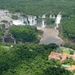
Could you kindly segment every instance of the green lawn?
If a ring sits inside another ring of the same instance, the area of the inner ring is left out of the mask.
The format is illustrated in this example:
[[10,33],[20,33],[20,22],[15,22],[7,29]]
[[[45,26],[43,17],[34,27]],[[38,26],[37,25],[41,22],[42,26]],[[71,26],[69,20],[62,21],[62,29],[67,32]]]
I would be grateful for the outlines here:
[[64,53],[70,54],[70,51],[66,49],[67,50],[63,50],[63,54]]
[[65,53],[70,54],[70,52],[69,48],[61,47],[59,51],[61,53]]

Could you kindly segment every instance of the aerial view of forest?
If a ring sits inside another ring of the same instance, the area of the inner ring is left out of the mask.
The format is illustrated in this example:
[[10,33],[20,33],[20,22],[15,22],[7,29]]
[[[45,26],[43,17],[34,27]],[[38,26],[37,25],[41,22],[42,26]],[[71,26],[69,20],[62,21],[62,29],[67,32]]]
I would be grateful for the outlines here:
[[75,0],[0,0],[0,75],[75,75]]

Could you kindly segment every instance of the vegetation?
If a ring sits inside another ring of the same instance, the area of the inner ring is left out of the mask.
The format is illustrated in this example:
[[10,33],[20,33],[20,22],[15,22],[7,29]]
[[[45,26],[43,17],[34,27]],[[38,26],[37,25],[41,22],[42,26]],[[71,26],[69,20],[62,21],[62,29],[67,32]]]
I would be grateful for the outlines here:
[[0,37],[1,39],[4,34],[4,30],[0,28]]
[[71,49],[73,48],[69,46],[69,47],[65,45],[65,47],[60,47],[58,52],[61,53],[73,54],[72,55],[74,54],[74,49]]
[[75,65],[75,61],[71,58],[67,58],[63,63],[64,64],[71,65]]
[[75,18],[71,17],[72,18],[63,18],[61,23],[62,27],[62,33],[63,37],[69,39],[67,40],[75,41],[75,21],[74,20]]
[[73,45],[63,45],[66,47],[73,49],[75,52],[75,46]]
[[[14,25],[10,27],[9,31],[17,41],[24,43],[26,44],[19,44],[10,46],[12,45],[10,44],[4,44],[0,43],[0,75],[73,75],[73,73],[62,68],[62,64],[61,62],[57,60],[55,61],[54,59],[48,60],[48,56],[51,51],[56,51],[56,50],[58,47],[58,45],[54,44],[44,45],[43,43],[42,45],[34,44],[32,42],[36,43],[39,42],[40,39],[38,35],[42,34],[42,31],[37,30],[37,28],[33,26],[14,26]],[[67,38],[67,39],[72,41],[75,42],[75,21],[74,23],[75,17],[75,0],[0,0],[0,9],[7,9],[13,12],[20,12],[22,16],[33,15],[41,15],[46,14],[46,16],[50,15],[51,14],[55,14],[55,17],[60,11],[61,13],[63,18],[60,25],[61,30],[60,30],[63,37],[63,38]],[[75,61],[72,60],[72,58],[67,58],[63,63],[64,64],[72,65],[73,63],[75,66]],[[45,21],[48,25],[53,24],[54,24],[55,20],[56,19],[52,19],[46,18]],[[0,39],[3,36],[4,30],[0,29]],[[70,46],[64,45],[67,47],[71,48],[75,50],[75,46]],[[18,19],[18,16],[12,15],[13,20],[14,19]],[[73,51],[67,52],[69,51],[65,51],[68,53],[72,54],[74,53]],[[2,22],[7,23],[4,19]],[[38,19],[39,23],[42,19]],[[29,44],[30,43],[32,44]]]
[[55,23],[55,19],[53,18],[46,18],[46,23],[47,25],[51,25]]
[[32,26],[17,26],[13,25],[13,27],[12,25],[9,31],[14,37],[16,40],[24,43],[27,42],[35,42],[35,43],[39,42],[40,38],[38,35],[42,34],[42,31],[39,30],[38,31],[36,27]]
[[[59,74],[63,75],[67,75],[70,74],[68,75],[72,74],[72,73],[68,71],[63,68],[57,67],[50,67],[45,70],[43,75],[61,75]],[[57,72],[54,72],[55,71]],[[59,72],[58,73],[58,71],[59,71]],[[64,72],[64,73],[63,74],[63,72]]]
[[9,22],[7,20],[3,20],[0,22],[7,23]]
[[[56,44],[42,45],[35,44],[31,43],[33,44],[21,44],[13,45],[13,46],[12,48],[10,44],[0,44],[0,58],[1,56],[0,61],[0,75],[53,75],[51,74],[56,75],[56,74],[59,75],[74,75],[69,71],[68,71],[63,68],[61,68],[60,63],[59,61],[56,61],[52,59],[53,60],[48,60],[48,56],[50,52],[58,47]],[[55,65],[58,67],[53,66]]]
[[12,15],[12,19],[18,20],[16,19],[18,19],[18,16],[16,15]]
[[55,25],[55,18],[50,18],[46,16],[46,18],[42,19],[43,18],[37,18],[37,22],[40,23],[42,22],[43,19],[44,21],[46,25],[46,27],[54,27]]
[[8,0],[3,0],[5,1],[1,0],[0,1],[0,9],[7,9],[13,12],[22,12],[26,14],[31,14],[35,15],[33,14],[37,15],[41,14],[39,15],[47,13],[48,14],[56,14],[60,12],[61,12],[66,15],[66,14],[70,15],[68,14],[74,14],[75,10],[75,1],[73,0],[10,0],[12,1]]

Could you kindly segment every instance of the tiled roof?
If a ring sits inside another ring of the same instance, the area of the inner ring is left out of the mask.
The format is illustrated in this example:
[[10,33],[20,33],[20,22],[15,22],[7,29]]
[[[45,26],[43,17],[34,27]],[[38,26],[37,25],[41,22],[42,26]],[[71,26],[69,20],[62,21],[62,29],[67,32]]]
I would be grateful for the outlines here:
[[75,55],[67,54],[68,53],[63,53],[63,54],[55,52],[51,52],[49,56],[48,55],[48,59],[51,59],[52,58],[61,60],[61,62],[65,60],[66,60],[67,57],[71,57],[74,61],[75,59]]
[[[56,60],[58,59],[59,60],[62,62],[62,61],[66,60],[67,57],[71,58],[70,57],[74,60],[75,60],[75,55],[67,54],[68,53],[63,53],[63,54],[55,52],[51,52],[49,56],[48,55],[48,59],[52,59],[52,58]],[[69,68],[65,68],[68,70],[72,70],[71,71],[75,70],[75,65],[73,65]]]

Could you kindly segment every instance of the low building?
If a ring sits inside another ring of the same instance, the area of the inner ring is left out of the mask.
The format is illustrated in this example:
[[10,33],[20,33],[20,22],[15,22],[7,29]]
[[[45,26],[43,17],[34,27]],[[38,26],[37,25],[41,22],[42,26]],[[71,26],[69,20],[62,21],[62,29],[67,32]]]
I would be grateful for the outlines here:
[[[49,56],[48,57],[49,61],[51,59],[60,60],[62,62],[68,58],[73,58],[71,59],[75,60],[75,53],[74,55],[65,53],[61,54],[63,53],[51,52]],[[75,69],[75,65],[70,66],[72,65],[70,65],[64,68],[67,70],[74,71]],[[64,66],[66,66],[65,64]]]
[[75,55],[67,54],[68,53],[63,53],[63,54],[55,52],[51,52],[49,56],[48,55],[48,59],[52,59],[52,58],[56,60],[57,60],[57,59],[61,61],[61,62],[67,59],[67,56],[69,58],[73,58],[71,59],[75,60]]

